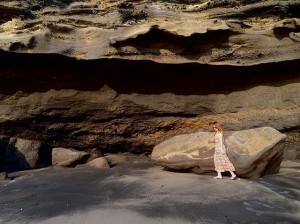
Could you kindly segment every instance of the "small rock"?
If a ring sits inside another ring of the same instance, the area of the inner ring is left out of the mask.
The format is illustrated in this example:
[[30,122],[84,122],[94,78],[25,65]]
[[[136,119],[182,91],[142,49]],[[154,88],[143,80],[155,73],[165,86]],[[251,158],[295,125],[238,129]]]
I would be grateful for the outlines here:
[[87,164],[93,167],[102,169],[106,169],[110,168],[110,167],[107,161],[104,157],[101,157],[97,158],[93,160],[88,163]]
[[78,164],[82,164],[83,163],[89,158],[89,154],[85,152],[78,151],[74,149],[60,148],[53,148],[52,153],[52,165],[56,167],[74,167]]
[[6,172],[2,172],[1,174],[0,172],[0,181],[5,180],[7,180],[8,179],[7,174]]

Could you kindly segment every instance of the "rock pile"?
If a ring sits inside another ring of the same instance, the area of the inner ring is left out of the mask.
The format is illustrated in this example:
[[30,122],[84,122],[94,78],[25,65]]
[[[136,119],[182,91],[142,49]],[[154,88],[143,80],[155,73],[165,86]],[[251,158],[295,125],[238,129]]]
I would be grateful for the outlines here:
[[34,169],[46,167],[50,166],[59,167],[74,167],[79,164],[83,164],[86,163],[91,166],[97,168],[108,168],[110,167],[106,159],[102,157],[97,158],[97,154],[79,151],[74,149],[60,148],[52,148],[48,145],[40,141],[17,138],[9,138],[4,136],[0,136],[0,171],[4,170],[9,171],[14,171],[30,169]]

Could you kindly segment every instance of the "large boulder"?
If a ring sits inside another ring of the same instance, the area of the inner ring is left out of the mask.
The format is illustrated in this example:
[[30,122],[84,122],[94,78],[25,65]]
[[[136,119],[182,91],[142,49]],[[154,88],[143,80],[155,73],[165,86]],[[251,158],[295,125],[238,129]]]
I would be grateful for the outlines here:
[[53,148],[52,151],[52,165],[56,167],[75,167],[76,165],[84,163],[90,156],[90,154],[88,153],[79,151],[74,149],[60,148]]
[[[235,167],[238,175],[242,177],[255,179],[261,177],[262,175],[275,173],[279,171],[281,162],[283,157],[283,144],[279,144],[287,137],[271,127],[264,127],[259,128],[225,133],[225,143],[227,146],[227,153],[229,158]],[[179,170],[188,169],[196,173],[202,173],[210,170],[214,170],[213,158],[214,150],[214,143],[209,143],[209,140],[213,139],[213,133],[205,132],[197,132],[199,133],[188,134],[176,136],[170,139],[165,141],[154,147],[151,157],[155,164],[171,169]]]
[[3,144],[7,147],[0,153],[4,155],[4,162],[9,169],[13,170],[17,170],[32,169],[46,167],[51,165],[51,150],[50,146],[39,141],[17,138],[10,138],[7,146],[4,140]]

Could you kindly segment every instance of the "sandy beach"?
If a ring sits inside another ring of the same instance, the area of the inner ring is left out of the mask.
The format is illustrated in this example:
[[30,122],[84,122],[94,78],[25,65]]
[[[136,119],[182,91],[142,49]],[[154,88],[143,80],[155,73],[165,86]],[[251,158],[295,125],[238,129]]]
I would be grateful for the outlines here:
[[159,167],[155,166],[150,162],[120,164],[109,170],[102,170],[83,166],[72,169],[64,169],[50,168],[12,173],[8,175],[12,180],[0,182],[0,208],[1,214],[0,223],[14,224],[39,223],[47,224],[58,223],[103,223],[107,224],[138,223],[144,224],[163,223],[169,224],[180,223],[300,223],[300,162],[290,161],[284,161],[279,174],[264,177],[255,182],[244,179],[238,179],[231,181],[227,175],[221,180],[214,180],[212,174],[204,175],[198,175],[190,173],[179,173],[166,171]]

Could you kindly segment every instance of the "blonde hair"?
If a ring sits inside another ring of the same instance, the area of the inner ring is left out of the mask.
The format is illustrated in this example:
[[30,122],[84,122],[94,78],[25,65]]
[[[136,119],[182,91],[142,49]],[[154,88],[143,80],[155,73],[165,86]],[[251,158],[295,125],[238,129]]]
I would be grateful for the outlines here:
[[223,133],[223,129],[220,123],[216,121],[215,120],[212,124],[213,128],[216,128],[218,131]]

